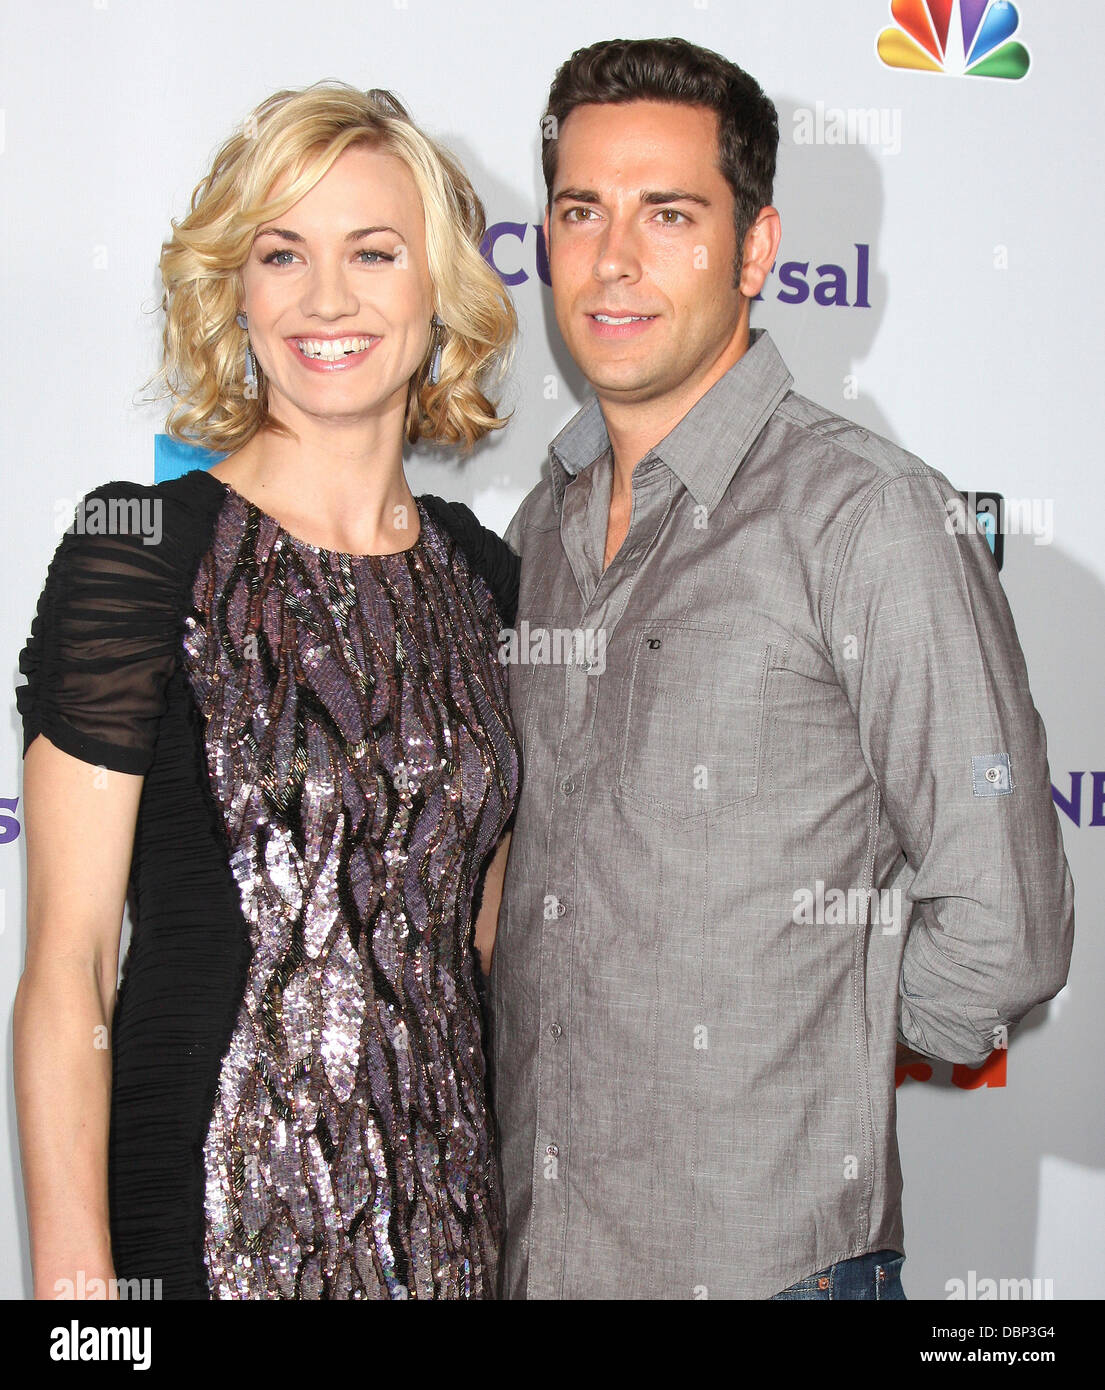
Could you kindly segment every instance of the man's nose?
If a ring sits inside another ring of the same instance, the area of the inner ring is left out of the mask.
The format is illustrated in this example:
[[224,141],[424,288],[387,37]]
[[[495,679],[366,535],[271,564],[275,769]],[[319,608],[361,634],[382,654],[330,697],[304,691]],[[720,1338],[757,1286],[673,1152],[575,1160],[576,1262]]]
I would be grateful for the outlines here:
[[612,220],[608,224],[600,240],[593,269],[594,277],[605,283],[622,279],[635,280],[641,275],[641,268],[636,234],[632,226]]

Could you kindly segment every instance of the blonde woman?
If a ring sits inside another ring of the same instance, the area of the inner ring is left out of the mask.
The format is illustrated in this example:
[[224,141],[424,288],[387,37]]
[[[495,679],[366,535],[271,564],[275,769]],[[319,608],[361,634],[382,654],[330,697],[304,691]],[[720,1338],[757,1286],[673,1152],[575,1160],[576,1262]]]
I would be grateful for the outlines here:
[[[273,95],[222,148],[163,249],[165,377],[174,398],[169,433],[227,454],[216,466],[150,487],[113,481],[86,496],[75,524],[55,553],[21,664],[28,872],[28,953],[16,1003],[17,1091],[37,1297],[53,1297],[62,1280],[118,1282],[168,1299],[481,1298],[495,1296],[500,1217],[496,1148],[488,1115],[472,928],[474,897],[514,810],[520,769],[496,633],[512,620],[518,573],[507,548],[463,506],[411,495],[403,470],[404,439],[468,446],[501,423],[480,382],[505,360],[516,325],[509,298],[479,253],[484,210],[462,170],[387,93],[323,84]],[[121,915],[129,888],[133,933],[116,1002]]]

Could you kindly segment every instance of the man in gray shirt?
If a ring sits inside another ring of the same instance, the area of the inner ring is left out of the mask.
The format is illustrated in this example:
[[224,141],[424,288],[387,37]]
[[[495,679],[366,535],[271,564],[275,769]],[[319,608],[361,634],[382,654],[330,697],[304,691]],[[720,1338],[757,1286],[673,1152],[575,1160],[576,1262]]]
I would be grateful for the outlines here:
[[767,333],[749,330],[749,310],[777,255],[780,219],[771,202],[778,132],[775,108],[752,79],[725,59],[679,40],[599,43],[572,56],[555,77],[545,122],[546,232],[557,321],[567,347],[596,393],[550,445],[548,475],[526,496],[506,535],[523,562],[517,621],[507,656],[524,779],[506,867],[490,984],[491,1054],[508,1214],[502,1294],[515,1298],[900,1298],[903,1243],[894,1084],[896,1046],[977,1066],[1028,1011],[1064,985],[1072,943],[1072,888],[1052,800],[1044,739],[1012,618],[989,549],[948,480],[911,454],[801,397]]

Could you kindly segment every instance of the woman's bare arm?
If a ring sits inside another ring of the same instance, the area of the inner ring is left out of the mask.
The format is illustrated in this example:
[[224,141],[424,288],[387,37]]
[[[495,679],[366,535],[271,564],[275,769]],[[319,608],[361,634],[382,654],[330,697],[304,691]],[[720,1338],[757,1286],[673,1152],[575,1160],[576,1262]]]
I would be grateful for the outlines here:
[[484,975],[490,972],[511,834],[509,830],[499,842],[486,872],[483,889],[483,895],[475,926],[475,943]]
[[116,993],[121,926],[143,778],[97,767],[65,753],[40,734],[31,742],[24,759],[24,819],[27,853],[27,951],[14,1005],[14,1077],[30,1235],[35,1299],[59,1297],[58,1281],[113,1277],[107,1194],[107,1150],[111,1084],[110,1030]]

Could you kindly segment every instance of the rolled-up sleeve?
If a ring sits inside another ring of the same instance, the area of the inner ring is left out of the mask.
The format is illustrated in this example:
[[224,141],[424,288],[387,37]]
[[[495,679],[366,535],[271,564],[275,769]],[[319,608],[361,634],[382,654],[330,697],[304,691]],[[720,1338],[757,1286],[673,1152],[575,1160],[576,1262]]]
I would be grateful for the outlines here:
[[914,877],[908,891],[913,905],[900,973],[899,1038],[930,1056],[978,1066],[1031,1008],[1055,995],[1067,979],[1073,939],[1073,888],[1052,796],[1043,724],[1031,698],[1025,662],[1007,600],[986,541],[973,525],[958,525],[955,490],[941,474],[922,469],[884,480],[863,499],[844,536],[823,611],[823,626],[839,679],[858,721],[861,750]]

